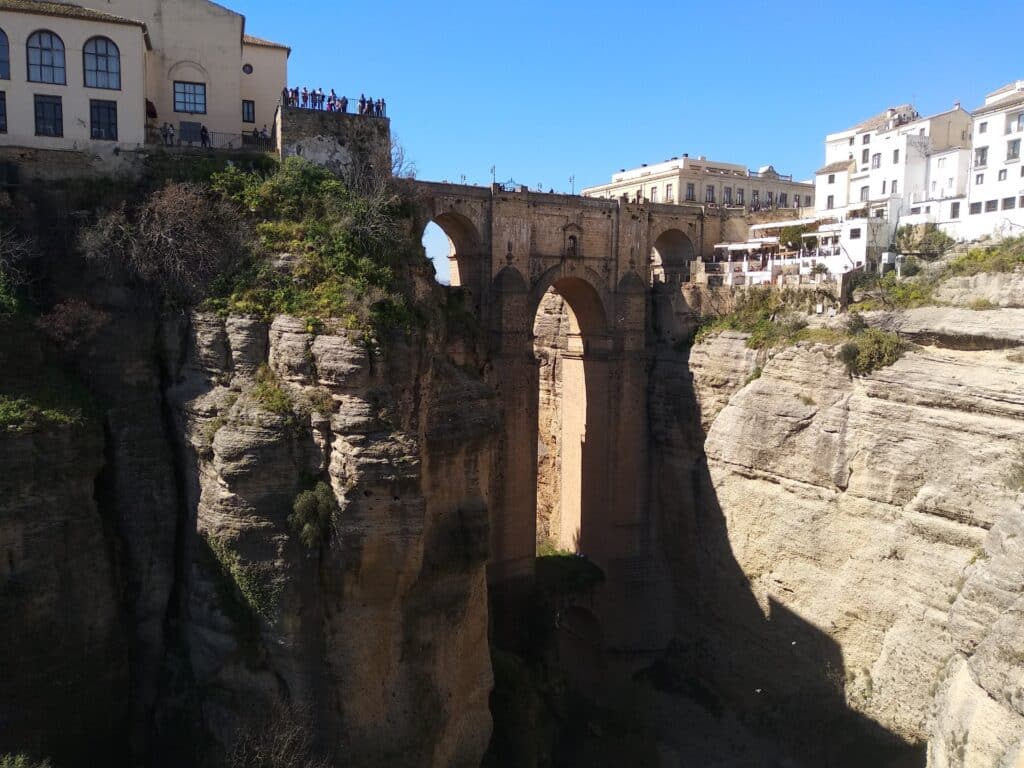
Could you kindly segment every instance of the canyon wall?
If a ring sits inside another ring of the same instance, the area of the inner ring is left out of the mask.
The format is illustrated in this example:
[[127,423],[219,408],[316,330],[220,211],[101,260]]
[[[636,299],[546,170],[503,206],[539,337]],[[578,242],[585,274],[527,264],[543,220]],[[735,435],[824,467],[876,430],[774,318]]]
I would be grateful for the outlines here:
[[[1024,355],[1012,346],[1020,310],[982,313],[968,349],[916,346],[892,366],[851,379],[830,345],[804,343],[769,354],[745,348],[743,334],[723,333],[693,347],[687,366],[667,351],[658,356],[652,388],[663,413],[651,417],[662,445],[659,502],[664,508],[681,609],[677,622],[699,674],[733,705],[788,741],[791,752],[814,764],[922,765],[925,747],[929,766],[1018,766],[1024,758],[1024,635],[1021,631],[1024,564],[1022,496],[1013,480],[1021,470],[1024,429]],[[927,341],[944,337],[934,329],[960,323],[932,315],[956,310],[927,309],[881,319]],[[708,428],[702,456],[699,437],[678,426],[690,414]],[[849,733],[868,734],[861,744],[850,744]],[[872,740],[881,752],[859,752]],[[669,397],[690,390],[693,399]]]

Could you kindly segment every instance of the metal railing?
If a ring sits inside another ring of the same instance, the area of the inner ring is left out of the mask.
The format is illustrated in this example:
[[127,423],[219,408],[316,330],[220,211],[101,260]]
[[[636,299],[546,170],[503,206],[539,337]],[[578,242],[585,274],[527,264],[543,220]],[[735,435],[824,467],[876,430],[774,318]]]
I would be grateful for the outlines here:
[[329,101],[329,94],[324,94],[324,102],[316,106],[313,105],[312,99],[302,102],[301,93],[297,104],[291,98],[283,105],[288,108],[312,111],[334,112],[359,116],[387,118],[387,106],[385,101],[383,114],[378,115],[373,112],[359,113],[359,99],[338,95],[333,102]]
[[201,136],[186,132],[183,137],[180,131],[176,131],[173,138],[162,136],[157,130],[150,133],[150,144],[157,144],[170,148],[189,150],[219,150],[223,151],[250,150],[264,152],[273,152],[277,149],[275,136],[268,129],[268,136],[264,137],[261,133],[255,135],[248,133],[209,132],[205,144]]

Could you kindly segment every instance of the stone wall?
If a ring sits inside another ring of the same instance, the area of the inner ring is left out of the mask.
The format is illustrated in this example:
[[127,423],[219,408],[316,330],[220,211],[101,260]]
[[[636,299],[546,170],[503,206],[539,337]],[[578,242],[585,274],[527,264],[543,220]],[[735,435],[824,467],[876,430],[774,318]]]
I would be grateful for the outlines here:
[[347,178],[391,174],[391,149],[390,120],[354,114],[285,107],[280,112],[278,144],[282,158],[298,156],[319,164]]

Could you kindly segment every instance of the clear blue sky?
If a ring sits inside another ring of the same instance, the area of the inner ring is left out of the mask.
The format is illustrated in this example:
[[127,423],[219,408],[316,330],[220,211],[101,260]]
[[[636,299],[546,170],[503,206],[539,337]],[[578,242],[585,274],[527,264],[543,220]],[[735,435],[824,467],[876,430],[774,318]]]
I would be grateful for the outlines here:
[[985,92],[1024,75],[1024,1],[976,2],[873,0],[834,2],[689,2],[658,0],[646,3],[515,0],[508,2],[360,2],[224,0],[247,17],[247,32],[291,45],[289,83],[386,98],[392,129],[423,179],[490,183],[490,166],[497,165],[497,178],[567,192],[574,174],[575,189],[607,181],[613,171],[686,153],[755,166],[771,163],[781,172],[807,179],[822,162],[824,134],[847,127],[895,103],[912,102],[923,115],[943,110],[959,99],[968,110],[980,105]]

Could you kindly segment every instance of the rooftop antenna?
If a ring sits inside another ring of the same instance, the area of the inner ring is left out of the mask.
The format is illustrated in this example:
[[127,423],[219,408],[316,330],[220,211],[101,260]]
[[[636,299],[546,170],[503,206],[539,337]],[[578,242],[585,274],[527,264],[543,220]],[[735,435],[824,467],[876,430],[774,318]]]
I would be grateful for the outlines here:
[[572,193],[573,195],[575,194],[574,190],[575,176],[574,174],[569,176],[569,180],[571,184]]
[[490,171],[492,178],[492,185],[497,182],[496,181],[496,167],[497,166],[493,165],[490,167]]

